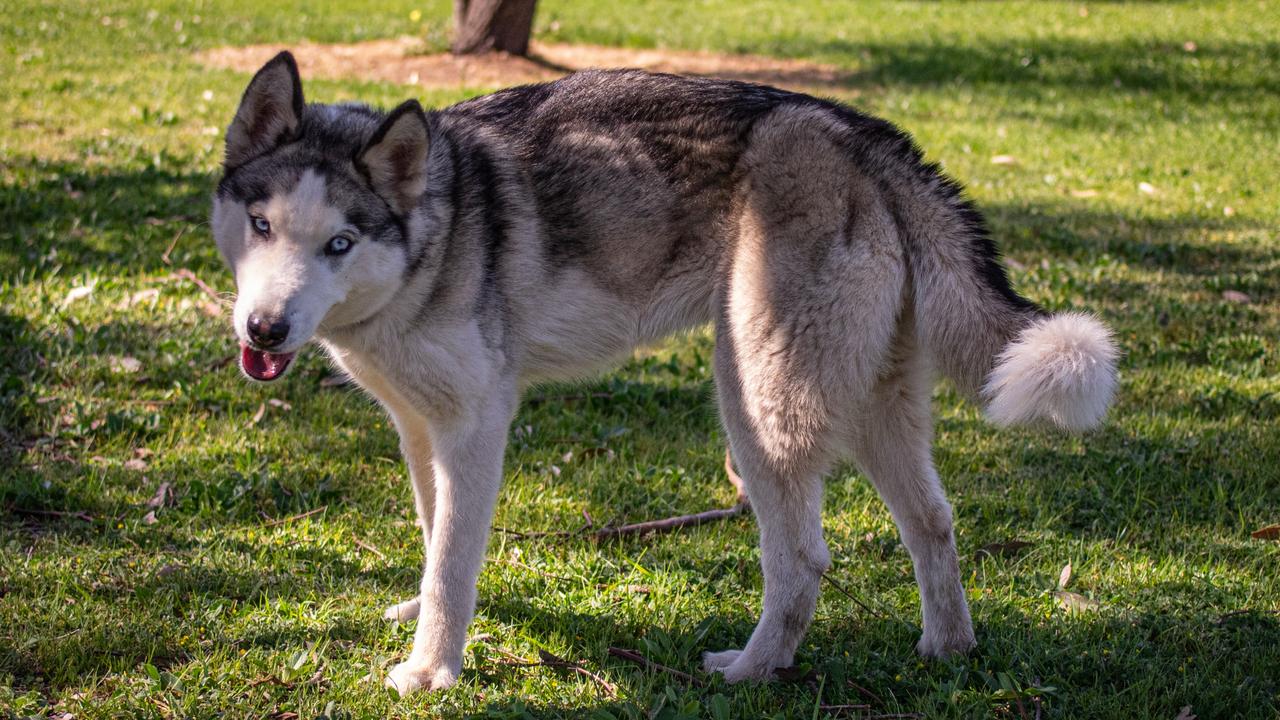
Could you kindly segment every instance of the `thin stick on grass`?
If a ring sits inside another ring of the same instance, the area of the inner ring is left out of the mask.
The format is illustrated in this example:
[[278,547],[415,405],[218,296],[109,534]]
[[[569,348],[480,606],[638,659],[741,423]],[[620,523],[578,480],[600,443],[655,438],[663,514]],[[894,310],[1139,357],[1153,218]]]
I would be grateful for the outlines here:
[[732,507],[710,510],[697,513],[613,527],[606,527],[592,533],[592,537],[597,540],[603,540],[628,536],[636,536],[667,532],[700,525],[741,515],[747,510],[747,506],[739,504]]
[[552,667],[570,670],[593,681],[602,688],[607,696],[612,699],[616,699],[618,695],[616,686],[594,673],[588,670],[579,663],[566,660],[539,648],[539,658],[542,664]]
[[634,536],[641,536],[675,531],[742,515],[751,509],[742,480],[735,471],[728,450],[725,452],[725,469],[731,483],[737,491],[735,504],[730,507],[612,527],[607,526],[590,532],[593,522],[587,514],[587,524],[575,531],[544,531],[524,532],[496,526],[495,531],[520,539],[534,539],[552,537],[576,537],[586,535],[597,541]]
[[875,611],[842,585],[832,578],[829,574],[824,572],[822,578],[825,580],[841,593],[850,599],[872,616],[879,618],[885,617],[882,613]]
[[542,649],[538,651],[539,661],[531,661],[495,645],[493,649],[506,658],[501,664],[512,667],[548,667],[570,671],[587,678],[596,683],[610,699],[616,699],[618,695],[617,687],[597,674],[592,672],[584,667],[579,663],[567,660]]
[[821,712],[838,715],[850,713],[861,713],[864,711],[870,710],[871,706],[866,704],[821,704],[816,707]]
[[726,450],[724,467],[731,483],[737,492],[735,504],[731,507],[711,510],[690,514],[614,527],[606,527],[594,532],[593,537],[598,540],[634,535],[645,535],[672,531],[738,516],[748,511],[750,506],[742,480],[733,467],[730,453]]
[[634,651],[611,646],[608,650],[609,655],[640,665],[650,670],[666,673],[687,684],[697,687],[702,687],[705,683],[701,680],[687,673],[654,662]]
[[386,560],[386,556],[374,546],[362,540],[353,533],[352,535],[353,541],[357,546],[372,553],[378,557],[379,559]]
[[264,527],[271,527],[291,522],[309,517],[323,512],[327,510],[327,504],[318,508],[306,512],[291,516],[277,519],[264,523]]
[[84,511],[65,511],[45,510],[15,507],[11,507],[9,511],[17,514],[33,516],[64,517],[68,517],[78,519],[85,522],[93,522],[93,517]]
[[581,579],[565,576],[557,575],[543,571],[518,561],[506,558],[500,558],[499,562],[515,567],[530,571],[545,578],[569,582]]
[[174,272],[171,277],[185,279],[189,280],[193,283],[215,302],[220,304],[224,301],[221,295],[197,276],[193,271],[187,268],[180,268]]
[[171,265],[170,255],[176,247],[177,244],[187,231],[190,226],[184,224],[175,235],[171,242],[160,258],[165,265]]

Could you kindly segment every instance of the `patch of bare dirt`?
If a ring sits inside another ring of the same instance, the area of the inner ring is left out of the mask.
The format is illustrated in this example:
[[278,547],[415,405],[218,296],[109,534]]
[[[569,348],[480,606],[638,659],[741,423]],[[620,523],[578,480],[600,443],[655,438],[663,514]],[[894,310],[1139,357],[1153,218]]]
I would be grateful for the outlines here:
[[848,92],[849,74],[834,66],[797,60],[748,55],[732,55],[694,51],[629,49],[589,45],[532,43],[530,58],[499,53],[459,57],[448,54],[421,54],[419,39],[407,37],[348,44],[259,45],[217,48],[199,53],[196,60],[208,66],[252,73],[283,48],[292,51],[304,76],[338,79],[359,79],[401,83],[429,89],[496,88],[551,80],[580,69],[630,67],[659,72],[736,79],[820,93]]

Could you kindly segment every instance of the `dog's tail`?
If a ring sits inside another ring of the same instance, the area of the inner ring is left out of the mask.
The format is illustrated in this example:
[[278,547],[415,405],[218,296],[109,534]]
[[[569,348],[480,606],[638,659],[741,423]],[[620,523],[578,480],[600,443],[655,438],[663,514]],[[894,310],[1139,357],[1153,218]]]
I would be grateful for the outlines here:
[[919,203],[915,213],[908,212],[906,229],[918,333],[940,371],[952,379],[960,389],[984,404],[989,419],[1000,426],[1046,421],[1068,430],[1087,430],[1102,422],[1115,392],[1117,349],[1109,329],[1092,315],[1075,312],[1051,314],[1018,294],[1010,285],[998,251],[981,217],[950,181],[936,174],[930,192],[909,202]]

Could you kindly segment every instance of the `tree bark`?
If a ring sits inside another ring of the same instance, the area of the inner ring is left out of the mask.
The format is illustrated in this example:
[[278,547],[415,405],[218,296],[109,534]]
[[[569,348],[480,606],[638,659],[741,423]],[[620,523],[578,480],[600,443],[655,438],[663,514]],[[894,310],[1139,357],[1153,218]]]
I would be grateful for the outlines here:
[[479,54],[491,51],[502,51],[521,56],[527,55],[535,8],[536,0],[454,0],[454,21],[455,33],[451,50],[456,55]]

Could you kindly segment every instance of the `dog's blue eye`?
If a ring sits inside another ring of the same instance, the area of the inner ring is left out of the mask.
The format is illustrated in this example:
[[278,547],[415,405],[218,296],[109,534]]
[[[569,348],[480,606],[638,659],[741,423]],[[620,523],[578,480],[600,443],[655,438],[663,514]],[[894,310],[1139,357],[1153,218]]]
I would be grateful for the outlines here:
[[346,253],[350,248],[352,243],[349,239],[343,236],[336,236],[331,238],[325,248],[326,255],[340,255]]
[[255,231],[264,236],[270,234],[270,223],[265,218],[258,216],[250,216]]

